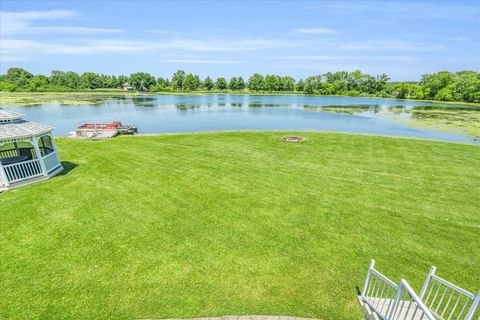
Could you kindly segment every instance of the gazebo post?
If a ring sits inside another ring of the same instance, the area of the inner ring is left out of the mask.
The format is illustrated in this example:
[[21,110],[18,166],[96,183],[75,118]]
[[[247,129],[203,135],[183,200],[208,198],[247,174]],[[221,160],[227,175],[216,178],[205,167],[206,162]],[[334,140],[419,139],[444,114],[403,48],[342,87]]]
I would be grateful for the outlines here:
[[17,155],[20,155],[20,150],[17,142],[15,141],[14,140],[13,144],[17,153]]
[[59,156],[57,147],[56,146],[55,142],[51,134],[49,134],[53,149],[55,150],[57,159],[58,162],[61,163]]
[[43,172],[43,175],[46,176],[48,175],[46,167],[41,153],[38,144],[38,138],[35,136],[33,136],[32,139],[33,146],[41,167]]
[[9,185],[9,183],[3,167],[3,166],[0,161],[0,180],[2,184],[2,187],[8,187]]

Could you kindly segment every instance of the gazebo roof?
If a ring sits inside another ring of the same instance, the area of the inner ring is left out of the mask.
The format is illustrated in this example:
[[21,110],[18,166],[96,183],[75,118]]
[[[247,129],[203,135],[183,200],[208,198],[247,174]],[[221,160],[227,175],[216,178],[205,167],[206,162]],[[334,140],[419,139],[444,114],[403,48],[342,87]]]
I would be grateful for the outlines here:
[[9,140],[19,138],[25,138],[40,135],[52,131],[53,127],[44,124],[40,124],[21,119],[25,115],[18,113],[14,112],[0,108],[0,140]]
[[4,108],[0,108],[0,122],[8,122],[22,119],[24,116],[24,115],[19,113],[3,109]]

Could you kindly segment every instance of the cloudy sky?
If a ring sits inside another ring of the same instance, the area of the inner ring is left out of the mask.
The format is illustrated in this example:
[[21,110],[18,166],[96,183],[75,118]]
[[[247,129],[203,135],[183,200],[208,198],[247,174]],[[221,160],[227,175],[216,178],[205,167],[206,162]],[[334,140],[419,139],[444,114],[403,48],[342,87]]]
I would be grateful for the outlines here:
[[332,71],[359,69],[370,74],[387,73],[394,80],[417,80],[421,74],[444,70],[455,71],[467,69],[480,71],[480,1],[382,1],[349,2],[345,1],[171,1],[42,1],[0,0],[0,70],[3,74],[10,66],[24,67],[34,73],[47,74],[53,69],[83,72],[90,71],[109,74],[128,74],[138,71],[147,71],[157,76],[169,77],[178,68],[205,76],[248,76],[255,72],[291,75],[297,78]]

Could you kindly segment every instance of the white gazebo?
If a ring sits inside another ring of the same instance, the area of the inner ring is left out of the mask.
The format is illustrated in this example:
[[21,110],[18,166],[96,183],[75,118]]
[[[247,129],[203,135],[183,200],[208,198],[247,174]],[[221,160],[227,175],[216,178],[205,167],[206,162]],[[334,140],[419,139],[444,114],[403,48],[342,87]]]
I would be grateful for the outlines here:
[[35,123],[22,119],[25,115],[0,108],[0,191],[18,187],[48,179],[60,173],[63,169],[57,151],[52,134],[53,127],[47,125]]

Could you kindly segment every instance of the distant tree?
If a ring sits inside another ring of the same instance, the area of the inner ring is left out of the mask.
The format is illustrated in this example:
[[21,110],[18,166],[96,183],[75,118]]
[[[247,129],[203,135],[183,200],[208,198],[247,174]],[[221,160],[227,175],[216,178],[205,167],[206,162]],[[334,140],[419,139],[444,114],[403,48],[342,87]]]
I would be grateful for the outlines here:
[[24,69],[20,68],[9,68],[6,75],[5,76],[4,81],[5,81],[11,84],[13,90],[14,89],[24,89],[28,88],[30,81],[33,77],[31,73]]
[[155,85],[156,84],[156,80],[153,76],[148,73],[143,72],[139,72],[130,75],[129,80],[130,85],[134,87],[137,91],[149,91],[151,87]]
[[128,77],[124,76],[125,75],[120,75],[119,77],[118,75],[116,87],[119,88],[123,87],[123,85],[125,85],[128,81]]
[[49,79],[50,83],[54,86],[60,87],[61,86],[65,86],[65,72],[57,70],[52,70],[51,73],[51,75]]
[[374,89],[372,93],[385,91],[388,83],[388,81],[391,79],[384,73],[376,76],[376,81]]
[[321,89],[321,85],[322,83],[321,81],[322,77],[320,76],[310,76],[306,78],[304,82],[304,88],[303,92],[307,94],[313,94],[317,92]]
[[38,92],[47,91],[48,89],[49,84],[48,77],[47,77],[43,75],[36,75],[30,80],[29,85],[29,91],[36,92]]
[[80,77],[78,74],[78,73],[71,71],[66,71],[63,77],[63,85],[68,88],[71,89],[75,89],[79,87],[80,81]]
[[279,91],[280,83],[280,77],[276,75],[268,75],[265,77],[264,84],[264,89],[271,92],[274,91]]
[[434,99],[438,92],[442,89],[446,87],[453,82],[454,76],[451,72],[445,71],[441,71],[433,74],[428,74],[422,75],[421,85],[426,95],[426,98],[430,99]]
[[195,76],[190,73],[185,78],[183,82],[183,89],[189,91],[193,91],[197,90],[200,84],[200,80],[198,76]]
[[253,91],[258,91],[265,90],[265,88],[264,77],[260,74],[256,73],[248,79],[248,88]]
[[94,90],[92,89],[100,88],[102,84],[102,82],[99,76],[99,75],[96,74],[92,72],[85,72],[80,76],[79,85],[81,88]]
[[179,70],[173,74],[171,82],[173,89],[178,90],[183,90],[184,87],[185,73],[183,70]]
[[246,86],[244,79],[242,77],[238,77],[237,82],[237,89],[240,90],[244,90]]
[[164,77],[159,77],[157,80],[156,91],[165,91],[169,89],[170,84],[168,80],[169,79],[162,78]]
[[309,76],[305,81],[303,92],[303,93],[308,94],[314,94],[315,92],[315,82],[310,79],[309,79],[310,77]]
[[280,78],[280,85],[279,90],[282,91],[294,91],[295,85],[295,79],[289,76],[285,76]]
[[435,100],[445,101],[449,101],[453,100],[454,93],[455,89],[455,86],[453,85],[449,85],[439,90],[435,96]]
[[305,85],[305,83],[303,79],[300,79],[297,83],[295,87],[295,90],[298,92],[303,92]]
[[226,79],[222,77],[219,78],[218,77],[215,83],[215,88],[219,90],[226,90],[228,86]]
[[393,90],[392,94],[397,98],[406,99],[423,99],[423,93],[422,89],[420,85],[416,83],[410,83],[406,82],[404,83],[400,83],[394,86],[392,92]]
[[238,90],[238,81],[236,77],[232,77],[228,85],[228,88],[231,90]]
[[234,90],[244,90],[246,86],[251,91],[294,91],[309,94],[334,94],[355,96],[360,95],[391,97],[414,99],[431,99],[447,101],[480,102],[480,73],[469,70],[460,71],[455,73],[444,71],[422,75],[420,82],[389,82],[390,78],[386,74],[374,75],[365,74],[358,70],[351,72],[344,71],[330,72],[301,79],[296,83],[292,77],[271,74],[266,76],[256,73],[250,77],[247,84],[242,77],[232,77],[228,83],[224,78],[218,78],[215,83],[208,75],[203,82],[198,75],[187,74],[182,70],[178,70],[173,76],[171,82],[162,78],[156,79],[148,73],[134,73],[130,77],[100,74],[90,72],[86,72],[80,75],[72,71],[65,72],[53,69],[50,76],[34,75],[22,68],[9,68],[5,74],[0,74],[0,91],[56,91],[93,90],[99,88],[119,88],[128,82],[139,91],[151,90],[156,91],[164,91],[173,89],[194,91],[199,89],[210,90],[214,88],[221,90],[229,89]]
[[214,85],[213,81],[212,80],[208,75],[204,80],[202,86],[205,89],[209,91],[213,89]]

